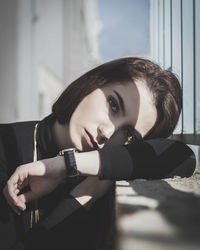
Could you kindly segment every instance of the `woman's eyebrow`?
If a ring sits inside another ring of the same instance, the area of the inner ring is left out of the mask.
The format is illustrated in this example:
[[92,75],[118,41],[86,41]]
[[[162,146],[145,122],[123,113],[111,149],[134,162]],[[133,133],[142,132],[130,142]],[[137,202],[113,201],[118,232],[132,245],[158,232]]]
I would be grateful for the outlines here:
[[116,90],[113,90],[113,91],[116,95],[118,99],[120,105],[123,115],[125,115],[125,107],[123,99],[120,95]]

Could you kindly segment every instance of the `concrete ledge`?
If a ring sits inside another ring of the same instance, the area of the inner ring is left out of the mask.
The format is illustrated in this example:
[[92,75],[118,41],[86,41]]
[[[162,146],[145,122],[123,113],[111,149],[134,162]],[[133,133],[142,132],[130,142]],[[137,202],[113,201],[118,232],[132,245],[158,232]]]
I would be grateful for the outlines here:
[[187,249],[194,250],[200,249],[200,174],[196,173],[191,178],[183,178],[177,177],[170,179],[148,181],[146,180],[137,180],[129,182],[123,181],[117,182],[116,195],[116,204],[117,242],[116,241],[117,250],[155,250],[159,249],[166,250],[189,250]]

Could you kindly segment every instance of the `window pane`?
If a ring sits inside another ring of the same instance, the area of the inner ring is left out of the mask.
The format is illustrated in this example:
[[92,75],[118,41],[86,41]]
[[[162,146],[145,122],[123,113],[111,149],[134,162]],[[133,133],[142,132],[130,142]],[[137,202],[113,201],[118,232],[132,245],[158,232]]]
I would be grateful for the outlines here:
[[165,66],[163,65],[164,61],[164,36],[163,27],[164,29],[163,25],[164,23],[163,6],[163,0],[159,0],[158,5],[158,34],[159,38],[158,36],[159,41],[158,46],[158,62],[161,67]]
[[182,1],[182,29],[183,33],[182,42],[183,66],[182,70],[183,70],[182,74],[183,80],[182,78],[183,86],[183,132],[186,133],[193,133],[194,131],[194,44],[193,21],[193,1],[183,0]]
[[[171,5],[172,11],[172,70],[178,77],[180,81],[182,81],[182,77],[181,59],[182,61],[181,40],[182,36],[181,29],[181,1],[179,0],[175,0],[177,1],[172,1],[172,7]],[[176,133],[180,133],[182,130],[182,115],[181,115],[178,123],[174,132]]]
[[169,0],[165,0],[164,3],[164,40],[164,68],[166,69],[170,69],[171,67],[171,1]]
[[197,133],[200,133],[200,2],[199,0],[195,0],[195,80],[196,86],[195,90],[196,108],[196,130]]

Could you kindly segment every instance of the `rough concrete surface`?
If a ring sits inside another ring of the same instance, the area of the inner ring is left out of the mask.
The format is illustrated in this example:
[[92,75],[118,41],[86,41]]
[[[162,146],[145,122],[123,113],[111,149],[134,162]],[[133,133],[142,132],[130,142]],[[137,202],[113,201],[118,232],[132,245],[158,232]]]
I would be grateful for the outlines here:
[[149,181],[141,179],[129,182],[123,181],[117,182],[117,205],[117,230],[118,234],[117,241],[117,250],[155,250],[159,249],[166,250],[193,250],[200,249],[200,173],[196,172],[191,178],[182,178],[178,177],[160,180],[153,180]]

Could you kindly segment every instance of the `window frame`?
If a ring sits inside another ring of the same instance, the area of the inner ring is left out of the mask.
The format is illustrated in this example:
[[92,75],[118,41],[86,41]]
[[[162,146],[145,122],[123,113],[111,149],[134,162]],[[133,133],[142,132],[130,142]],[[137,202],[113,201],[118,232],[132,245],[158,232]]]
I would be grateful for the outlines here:
[[151,44],[150,59],[157,63],[162,67],[166,69],[171,70],[178,76],[183,90],[183,108],[177,125],[172,136],[169,138],[182,141],[187,144],[200,145],[200,69],[200,30],[196,28],[200,27],[200,1],[196,0],[189,1],[187,0],[178,0],[174,1],[170,0],[150,0],[150,40]]

